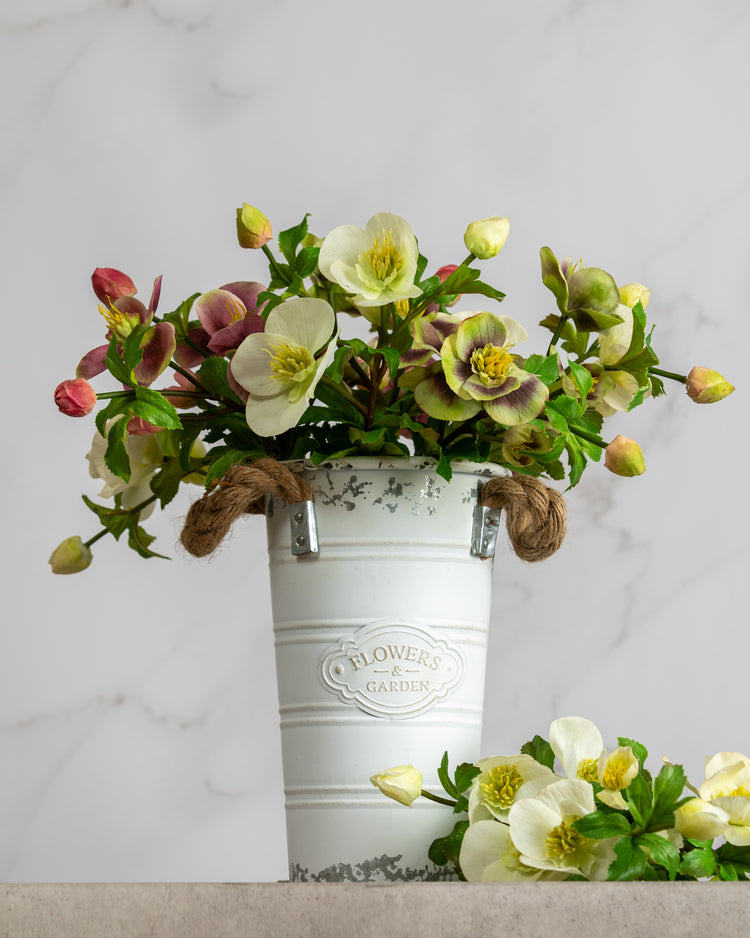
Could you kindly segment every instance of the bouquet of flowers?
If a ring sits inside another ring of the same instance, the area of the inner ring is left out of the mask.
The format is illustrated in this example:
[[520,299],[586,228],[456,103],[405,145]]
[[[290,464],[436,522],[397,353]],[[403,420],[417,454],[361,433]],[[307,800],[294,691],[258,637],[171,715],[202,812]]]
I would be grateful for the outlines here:
[[[157,504],[164,509],[185,482],[214,487],[232,467],[270,456],[279,461],[308,458],[314,465],[331,458],[364,455],[433,457],[439,474],[448,480],[455,460],[493,461],[517,473],[576,484],[590,461],[600,461],[617,475],[635,476],[646,468],[638,443],[619,435],[609,442],[603,435],[603,419],[664,393],[664,377],[684,384],[691,399],[702,404],[724,398],[734,388],[716,372],[699,366],[686,375],[660,370],[645,312],[651,291],[636,282],[620,287],[605,270],[559,260],[547,246],[541,249],[541,276],[554,298],[553,311],[541,323],[552,333],[546,349],[525,354],[526,329],[512,317],[480,308],[505,296],[482,279],[476,263],[499,254],[509,234],[509,219],[497,216],[470,223],[464,235],[467,258],[432,271],[408,222],[395,214],[379,213],[363,228],[343,224],[321,239],[308,232],[308,218],[277,235],[280,254],[270,250],[271,224],[261,212],[245,203],[236,213],[239,245],[262,251],[270,265],[268,282],[238,281],[191,296],[171,311],[157,316],[163,278],[157,276],[147,305],[137,298],[134,282],[114,268],[96,268],[91,281],[104,322],[106,342],[82,356],[74,377],[56,387],[55,401],[63,414],[82,418],[100,404],[89,459],[90,475],[103,480],[103,505],[83,496],[102,527],[92,538],[67,537],[49,559],[54,573],[73,573],[90,565],[92,544],[105,534],[128,535],[128,545],[145,557],[158,556],[142,524]],[[340,322],[349,318],[363,322],[368,339],[342,336]],[[90,382],[106,372],[120,387],[96,392]]]
[[[713,879],[735,881],[750,877],[750,758],[737,752],[720,752],[705,760],[706,779],[698,790],[690,785],[681,766],[666,761],[655,777],[646,769],[647,749],[629,738],[618,738],[618,747],[607,753],[599,729],[590,721],[576,716],[552,721],[548,741],[537,735],[515,755],[481,759],[475,764],[461,764],[450,777],[447,752],[437,773],[449,798],[422,790],[422,773],[411,766],[398,766],[373,776],[371,782],[389,797],[409,806],[420,796],[453,807],[454,814],[467,815],[456,823],[451,833],[432,842],[427,855],[436,865],[452,864],[461,879],[476,881],[583,880],[601,881]],[[556,758],[564,774],[554,773]]]

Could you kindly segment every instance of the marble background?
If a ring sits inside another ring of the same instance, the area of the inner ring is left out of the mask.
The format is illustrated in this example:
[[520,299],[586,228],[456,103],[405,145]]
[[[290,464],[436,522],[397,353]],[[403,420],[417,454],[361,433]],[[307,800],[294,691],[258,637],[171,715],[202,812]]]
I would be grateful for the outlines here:
[[542,244],[651,287],[655,342],[665,368],[715,367],[734,382],[736,394],[718,405],[697,407],[680,387],[610,426],[640,440],[649,471],[628,481],[595,466],[568,498],[569,536],[560,554],[539,566],[523,565],[503,545],[496,561],[484,754],[512,751],[556,716],[582,714],[597,722],[610,746],[620,734],[644,740],[657,764],[665,753],[701,781],[703,756],[721,749],[750,750],[747,701],[748,447],[746,397],[748,225],[750,194],[748,98],[750,10],[744,0],[492,3],[397,2],[190,0],[6,0],[0,4],[0,255],[3,273],[2,644],[0,651],[0,875],[5,881],[274,880],[287,876],[264,523],[249,518],[210,563],[188,559],[176,544],[187,495],[150,525],[171,562],[141,559],[108,539],[96,545],[94,564],[79,577],[52,577],[46,563],[52,548],[67,535],[96,531],[78,493],[97,494],[85,461],[94,421],[65,419],[52,405],[52,390],[103,335],[88,277],[96,265],[127,270],[147,296],[154,276],[164,274],[163,309],[229,280],[263,278],[262,258],[236,245],[233,213],[242,200],[261,206],[279,231],[309,213],[317,234],[387,209],[407,217],[434,264],[460,260],[466,223],[492,213],[512,216],[512,238],[486,274],[509,294],[503,309],[542,341],[536,322],[554,308],[539,278],[538,249]]

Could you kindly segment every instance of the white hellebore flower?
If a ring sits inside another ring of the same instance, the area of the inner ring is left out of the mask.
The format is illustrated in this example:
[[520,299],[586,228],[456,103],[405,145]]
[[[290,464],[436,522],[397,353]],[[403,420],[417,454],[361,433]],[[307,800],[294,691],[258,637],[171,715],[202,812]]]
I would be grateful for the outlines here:
[[[126,482],[108,469],[104,459],[108,440],[98,432],[93,437],[90,451],[87,455],[90,477],[104,479],[104,485],[98,496],[109,499],[120,494],[122,508],[132,508],[152,495],[150,484],[152,476],[163,463],[164,455],[158,433],[138,435],[128,434],[125,439],[125,447],[129,458],[131,474],[130,481]],[[154,502],[141,512],[141,518],[145,519],[154,510]],[[114,421],[108,421],[106,427],[107,432]],[[125,419],[123,416],[114,419]]]
[[723,809],[700,798],[692,798],[675,810],[675,828],[683,836],[700,840],[712,840],[716,837],[723,835],[729,820],[729,815]]
[[506,820],[512,804],[518,799],[532,797],[544,787],[557,779],[553,772],[528,755],[521,755],[495,757],[482,759],[475,763],[482,773],[473,779],[468,799],[469,804],[468,811],[470,823],[493,819]]
[[352,296],[352,303],[359,307],[381,306],[388,303],[419,296],[422,292],[414,283],[418,257],[418,249],[416,239],[409,224],[400,216],[389,213],[378,213],[369,220],[365,229],[352,225],[339,226],[329,233],[321,245],[318,264],[320,271],[330,281],[336,283]]
[[385,795],[409,807],[421,793],[422,789],[423,777],[422,772],[410,765],[401,765],[381,772],[371,777],[370,781]]
[[465,833],[460,850],[459,863],[462,871],[468,882],[497,882],[547,880],[553,879],[558,880],[567,878],[568,872],[544,871],[530,867],[521,862],[519,851],[511,841],[508,825],[492,820],[484,820],[472,823]]
[[[248,335],[236,351],[231,361],[232,374],[239,384],[249,392],[246,408],[246,417],[249,427],[261,436],[273,436],[294,427],[305,411],[319,381],[335,355],[335,342],[330,341],[335,327],[335,313],[326,300],[304,297],[292,297],[271,310],[267,318],[265,332]],[[319,359],[314,357],[327,342],[329,347]]]
[[700,797],[728,814],[728,822],[723,834],[726,841],[737,846],[750,846],[750,759],[742,754],[730,752],[720,752],[706,760],[706,780],[699,790]]
[[589,782],[575,778],[556,781],[545,788],[534,797],[516,802],[510,810],[509,818],[511,839],[520,852],[520,862],[538,869],[581,874],[590,880],[606,880],[609,864],[615,859],[614,844],[618,837],[596,840],[584,837],[573,828],[573,822],[595,810],[593,788]]

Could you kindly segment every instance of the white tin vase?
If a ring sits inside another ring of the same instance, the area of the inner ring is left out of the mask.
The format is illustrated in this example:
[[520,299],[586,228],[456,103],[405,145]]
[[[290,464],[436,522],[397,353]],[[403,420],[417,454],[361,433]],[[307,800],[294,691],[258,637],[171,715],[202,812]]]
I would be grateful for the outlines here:
[[431,840],[451,832],[455,819],[450,809],[420,798],[409,808],[385,797],[368,781],[373,774],[398,765],[412,764],[424,773],[424,788],[443,794],[435,772],[446,749],[453,765],[479,758],[493,561],[471,554],[478,491],[489,476],[508,474],[501,467],[458,463],[449,484],[436,474],[434,461],[365,458],[329,462],[314,468],[304,463],[290,464],[313,488],[319,553],[294,555],[291,542],[304,540],[306,519],[279,498],[268,498],[267,527],[276,654],[290,875],[292,881],[438,879],[450,875],[426,859]]

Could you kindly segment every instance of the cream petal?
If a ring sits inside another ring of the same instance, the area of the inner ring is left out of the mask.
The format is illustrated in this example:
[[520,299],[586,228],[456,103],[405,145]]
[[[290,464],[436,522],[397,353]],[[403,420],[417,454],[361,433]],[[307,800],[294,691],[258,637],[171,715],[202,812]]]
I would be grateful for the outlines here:
[[459,863],[466,879],[470,882],[481,882],[486,868],[491,864],[498,860],[501,854],[510,852],[514,849],[509,835],[507,826],[495,820],[481,820],[471,824],[464,834],[459,859]]
[[335,327],[335,314],[329,303],[323,299],[306,297],[292,297],[274,308],[269,314],[266,323],[266,331],[286,337],[286,341],[301,346],[314,354],[329,340]]
[[307,408],[307,398],[303,395],[298,401],[291,403],[288,394],[283,393],[273,397],[267,397],[261,398],[249,397],[246,407],[246,420],[251,429],[260,436],[273,436],[283,432],[295,426]]
[[285,344],[287,340],[285,336],[265,332],[252,334],[245,339],[236,351],[231,361],[231,368],[234,379],[248,391],[255,395],[275,396],[280,393],[282,386],[271,370],[271,359],[279,345]]
[[720,752],[710,757],[706,757],[705,764],[705,775],[707,780],[717,772],[727,767],[736,765],[739,763],[750,766],[750,759],[746,756],[740,753],[734,752]]
[[[353,225],[343,225],[332,230],[324,239],[321,245],[318,262],[319,269],[327,279],[340,284],[344,289],[351,290],[351,283],[343,284],[338,278],[349,268],[353,271],[358,258],[362,251],[370,248],[372,241],[368,236],[364,229]],[[338,265],[334,271],[333,264]]]
[[578,717],[572,716],[554,720],[550,726],[549,739],[550,744],[556,756],[562,764],[567,776],[576,779],[579,762],[584,759],[599,759],[603,746],[603,739],[601,733],[592,721]]
[[509,813],[510,833],[512,841],[521,854],[535,858],[543,858],[546,854],[546,842],[550,831],[562,822],[562,816],[558,809],[542,802],[539,795],[535,798],[518,801],[512,806]]
[[617,363],[628,351],[632,338],[634,321],[632,312],[630,308],[621,304],[614,311],[623,318],[623,322],[615,325],[603,331],[599,338],[599,360],[602,365],[611,365]]

